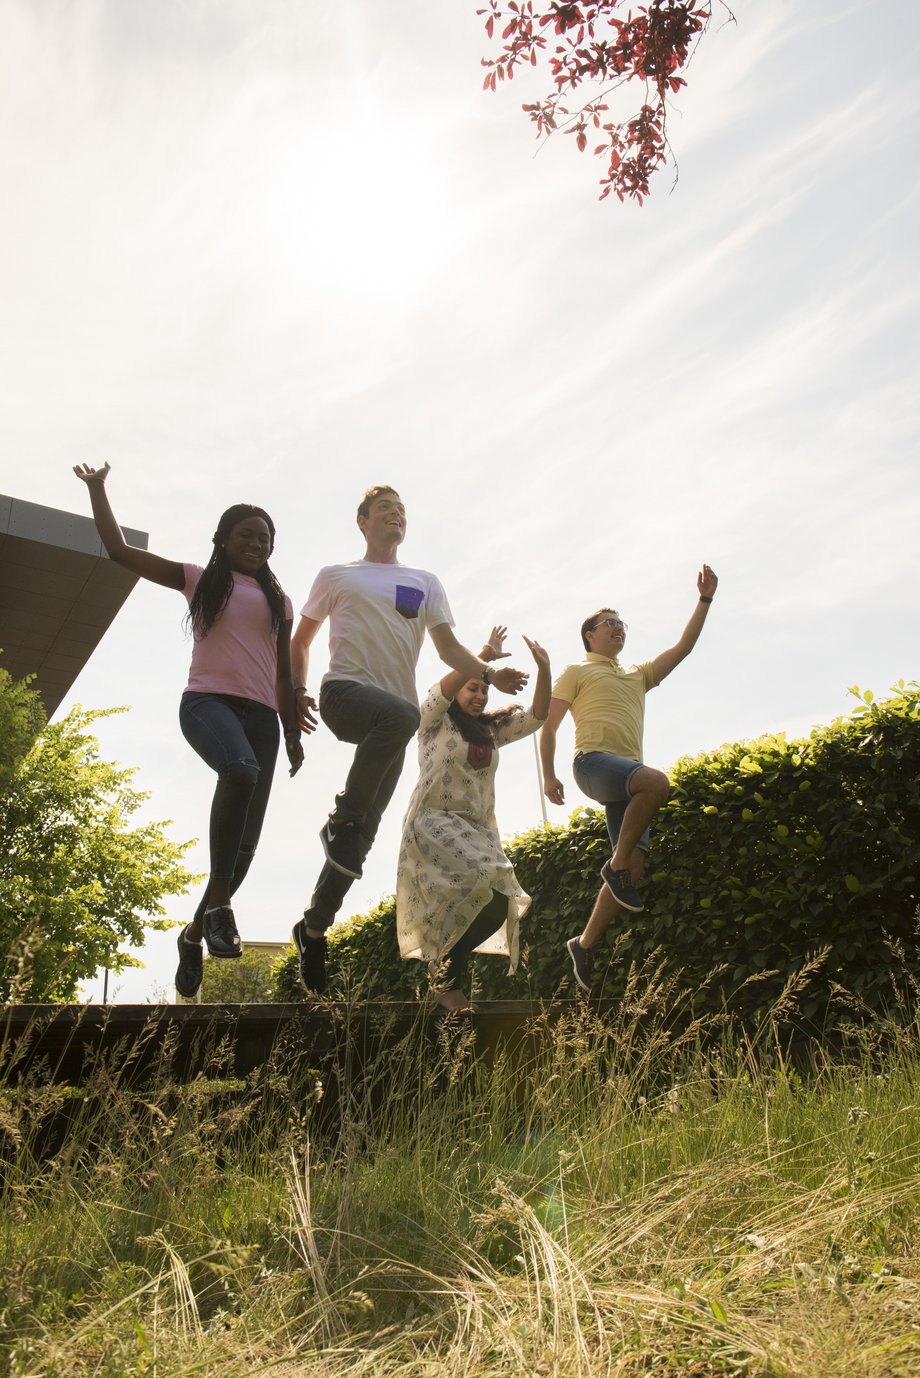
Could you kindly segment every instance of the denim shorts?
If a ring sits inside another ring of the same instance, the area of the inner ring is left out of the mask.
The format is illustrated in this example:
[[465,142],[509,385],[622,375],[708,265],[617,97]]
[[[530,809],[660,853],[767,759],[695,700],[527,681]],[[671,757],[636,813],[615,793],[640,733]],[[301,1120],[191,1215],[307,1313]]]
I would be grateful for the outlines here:
[[[612,846],[615,850],[624,814],[631,797],[627,784],[635,771],[642,768],[642,762],[604,752],[577,753],[572,766],[576,783],[582,792],[605,807],[608,834]],[[644,851],[648,852],[650,831],[647,826],[636,844]]]

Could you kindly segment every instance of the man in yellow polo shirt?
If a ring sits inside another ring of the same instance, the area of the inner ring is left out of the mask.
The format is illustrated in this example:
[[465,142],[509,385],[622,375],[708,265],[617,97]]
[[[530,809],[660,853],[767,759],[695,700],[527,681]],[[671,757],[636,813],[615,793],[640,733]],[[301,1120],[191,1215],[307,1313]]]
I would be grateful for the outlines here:
[[604,806],[613,855],[600,871],[604,882],[583,933],[566,942],[578,986],[589,992],[593,980],[593,947],[604,936],[617,907],[640,913],[644,906],[637,885],[644,873],[651,821],[668,798],[669,782],[665,773],[642,764],[645,696],[688,656],[696,644],[718,585],[718,578],[707,564],[697,577],[698,602],[677,644],[645,663],[623,667],[619,661],[628,628],[614,609],[602,608],[585,620],[580,631],[587,655],[582,663],[565,667],[554,686],[549,715],[540,734],[544,792],[553,803],[564,804],[564,787],[555,772],[556,733],[567,711],[572,711],[576,734],[573,773],[581,791]]

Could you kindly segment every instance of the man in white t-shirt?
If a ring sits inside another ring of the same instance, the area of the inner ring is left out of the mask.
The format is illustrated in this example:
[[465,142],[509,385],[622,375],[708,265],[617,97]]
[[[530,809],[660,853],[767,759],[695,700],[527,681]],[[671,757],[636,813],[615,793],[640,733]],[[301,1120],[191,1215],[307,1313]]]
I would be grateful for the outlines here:
[[309,905],[292,934],[300,959],[300,979],[305,992],[320,993],[325,989],[325,930],[331,925],[353,880],[359,878],[382,816],[399,780],[407,745],[420,726],[414,673],[426,631],[444,663],[471,678],[483,679],[504,693],[517,694],[529,676],[509,667],[497,669],[472,654],[455,638],[451,613],[442,584],[432,573],[398,563],[397,551],[406,534],[406,510],[396,490],[384,484],[367,490],[358,508],[357,523],[367,543],[363,559],[319,570],[292,640],[291,653],[300,724],[309,733],[316,727],[316,703],[306,690],[310,646],[324,620],[330,621],[330,663],[320,687],[319,714],[337,738],[357,745],[350,773],[320,836],[326,858]]

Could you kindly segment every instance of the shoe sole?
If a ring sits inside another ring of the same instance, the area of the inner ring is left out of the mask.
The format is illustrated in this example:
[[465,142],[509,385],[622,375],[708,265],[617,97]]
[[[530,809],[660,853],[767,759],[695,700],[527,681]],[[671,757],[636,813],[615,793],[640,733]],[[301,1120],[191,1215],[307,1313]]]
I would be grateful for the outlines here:
[[588,993],[593,989],[592,985],[586,985],[583,981],[578,971],[573,950],[573,946],[578,940],[574,938],[567,941],[566,946],[571,961],[576,982],[580,989]]
[[339,862],[331,855],[326,835],[325,827],[320,834],[320,838],[324,853],[328,864],[340,873],[352,879],[361,879],[364,874],[361,870],[356,871],[345,866]]
[[610,882],[602,869],[600,875],[609,892],[620,907],[629,912],[636,913],[640,913],[644,911],[644,902],[641,902],[638,906],[627,902],[620,898],[615,892]]

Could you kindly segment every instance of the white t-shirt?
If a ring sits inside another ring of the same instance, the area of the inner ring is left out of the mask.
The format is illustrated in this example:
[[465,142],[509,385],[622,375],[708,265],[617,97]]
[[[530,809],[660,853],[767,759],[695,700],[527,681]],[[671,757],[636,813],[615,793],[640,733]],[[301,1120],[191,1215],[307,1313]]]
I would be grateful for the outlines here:
[[414,704],[419,703],[414,676],[426,629],[440,625],[454,625],[446,594],[439,580],[431,573],[397,563],[381,563],[359,560],[350,563],[324,567],[319,570],[301,615],[317,622],[330,618],[330,665],[322,681],[345,679],[378,687]]

